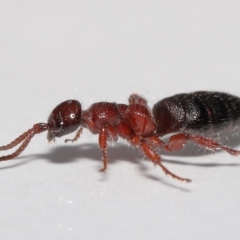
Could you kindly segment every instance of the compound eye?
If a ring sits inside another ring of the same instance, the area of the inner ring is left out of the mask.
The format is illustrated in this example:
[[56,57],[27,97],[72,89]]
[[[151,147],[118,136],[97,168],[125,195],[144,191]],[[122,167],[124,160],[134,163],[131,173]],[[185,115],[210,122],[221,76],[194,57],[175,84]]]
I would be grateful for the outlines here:
[[76,114],[75,113],[71,113],[70,115],[70,119],[74,119],[73,120],[76,118]]
[[48,119],[48,124],[49,128],[48,137],[47,137],[49,141],[53,140],[56,137],[60,137],[68,134],[75,131],[81,124],[82,114],[81,105],[78,101],[74,100],[68,100],[61,103],[53,110]]

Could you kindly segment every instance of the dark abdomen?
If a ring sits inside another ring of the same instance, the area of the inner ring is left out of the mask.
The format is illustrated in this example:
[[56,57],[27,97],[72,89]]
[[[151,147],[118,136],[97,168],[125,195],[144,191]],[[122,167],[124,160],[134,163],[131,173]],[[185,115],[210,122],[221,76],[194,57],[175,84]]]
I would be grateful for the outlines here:
[[176,132],[187,132],[203,134],[220,134],[223,132],[231,132],[237,130],[240,123],[240,98],[225,93],[215,92],[208,92],[202,91],[186,94],[179,94],[162,100],[156,103],[153,107],[153,115],[157,125],[157,130],[160,135]]

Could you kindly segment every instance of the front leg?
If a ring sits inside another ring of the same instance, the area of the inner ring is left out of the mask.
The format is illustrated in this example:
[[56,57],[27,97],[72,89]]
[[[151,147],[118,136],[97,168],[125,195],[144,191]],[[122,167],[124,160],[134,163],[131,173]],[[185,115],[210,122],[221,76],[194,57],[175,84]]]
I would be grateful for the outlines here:
[[83,130],[82,128],[79,128],[76,133],[75,137],[72,139],[65,139],[65,143],[67,143],[69,141],[73,142],[77,141],[80,137],[81,134]]

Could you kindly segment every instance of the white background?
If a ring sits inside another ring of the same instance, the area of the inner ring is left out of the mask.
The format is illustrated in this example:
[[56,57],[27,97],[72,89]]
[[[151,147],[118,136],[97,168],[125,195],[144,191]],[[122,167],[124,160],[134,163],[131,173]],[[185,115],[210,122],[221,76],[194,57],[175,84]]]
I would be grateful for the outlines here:
[[[224,91],[240,96],[240,28],[239,1],[138,1],[134,0],[110,1],[64,1],[60,0],[34,1],[2,0],[0,11],[0,117],[0,145],[7,144],[35,123],[46,122],[51,110],[62,101],[73,98],[80,101],[85,110],[95,101],[115,101],[121,103],[127,103],[128,96],[133,92],[141,94],[148,99],[151,106],[160,99],[177,93],[201,90],[211,90]],[[97,137],[85,130],[80,140],[74,144],[64,144],[64,139],[57,139],[56,143],[48,144],[45,133],[35,137],[22,155],[15,160],[0,163],[0,239],[59,239],[120,239],[165,239],[237,239],[240,235],[239,223],[240,219],[240,163],[238,158],[234,158],[223,152],[219,152],[213,155],[191,145],[183,151],[172,154],[162,154],[165,166],[178,175],[191,178],[193,182],[188,184],[173,179],[165,175],[160,168],[156,167],[123,140],[110,146],[109,153],[110,161],[107,173],[103,174],[96,171],[102,167],[101,156],[97,143]],[[238,147],[239,142],[236,136],[231,146]],[[4,156],[10,152],[1,152]]]

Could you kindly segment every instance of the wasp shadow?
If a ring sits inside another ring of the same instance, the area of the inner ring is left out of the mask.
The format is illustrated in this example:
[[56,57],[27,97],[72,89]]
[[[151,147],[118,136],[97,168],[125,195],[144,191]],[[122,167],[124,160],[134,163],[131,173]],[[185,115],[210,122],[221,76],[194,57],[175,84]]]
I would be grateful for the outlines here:
[[[18,162],[7,166],[1,167],[0,170],[11,168],[26,164],[33,160],[37,160],[44,159],[51,163],[56,164],[63,164],[72,163],[83,160],[88,159],[92,161],[99,161],[99,168],[103,167],[102,166],[102,160],[101,151],[99,148],[98,144],[72,144],[74,145],[67,144],[69,145],[64,145],[50,148],[49,152],[45,153],[30,155],[21,156],[17,158]],[[113,146],[108,147],[109,165],[115,164],[120,161],[126,161],[131,163],[137,165],[142,175],[152,180],[160,182],[168,186],[184,191],[189,192],[190,190],[186,188],[173,184],[175,183],[170,182],[164,178],[154,176],[148,173],[149,168],[145,163],[144,165],[144,160],[148,160],[143,155],[137,148],[129,147],[129,145],[122,143],[118,143]],[[207,167],[240,166],[240,163],[228,163],[230,164],[222,163],[205,163],[188,161],[179,159],[165,159],[164,155],[170,156],[173,155],[177,156],[180,158],[188,156],[199,156],[196,150],[192,150],[193,146],[188,146],[187,148],[174,154],[165,152],[161,155],[163,163],[164,162],[172,164],[192,166]],[[24,161],[19,161],[19,159],[24,159]],[[200,155],[204,155],[207,153],[203,153]]]
[[[102,156],[101,151],[98,146],[98,144],[81,144],[79,145],[68,145],[56,147],[52,148],[49,153],[40,154],[36,154],[35,157],[45,159],[53,163],[57,163],[58,164],[75,162],[81,159],[88,159],[100,162],[102,161]],[[110,163],[114,163],[118,161],[126,161],[134,163],[138,162],[138,160],[142,158],[142,154],[135,148],[131,148],[124,144],[119,143],[112,147],[108,147],[108,157]]]
[[[43,154],[38,154],[31,157],[35,158],[40,159],[45,159],[50,162],[56,164],[63,164],[70,163],[83,160],[84,159],[88,159],[92,161],[98,161],[100,164],[99,168],[103,167],[102,166],[102,158],[101,151],[99,148],[98,144],[83,144],[79,145],[69,145],[56,147],[52,149],[49,153]],[[170,182],[169,183],[168,179],[163,178],[154,176],[148,173],[149,167],[144,163],[146,159],[143,155],[137,148],[129,147],[129,145],[119,143],[108,148],[109,165],[115,164],[120,161],[126,161],[131,163],[137,165],[140,171],[143,176],[154,181],[158,181],[167,186],[186,192],[191,192],[187,187],[186,188]],[[167,159],[166,162],[170,162]],[[181,164],[180,160],[178,164]],[[177,162],[174,163],[177,164]]]

